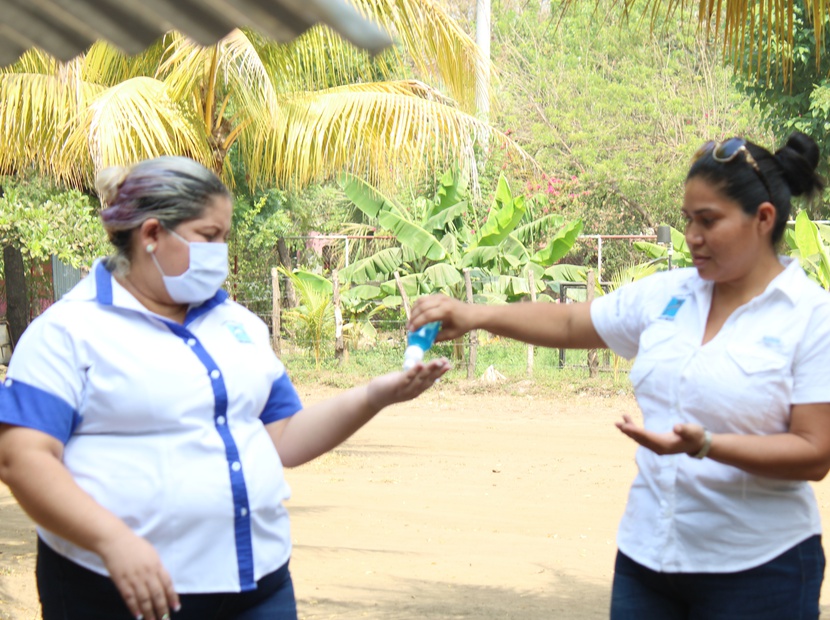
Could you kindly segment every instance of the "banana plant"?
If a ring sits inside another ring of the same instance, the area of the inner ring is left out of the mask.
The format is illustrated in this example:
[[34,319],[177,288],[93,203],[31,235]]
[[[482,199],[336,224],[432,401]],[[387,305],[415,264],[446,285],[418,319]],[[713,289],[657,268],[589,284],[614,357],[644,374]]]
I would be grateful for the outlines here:
[[[392,306],[401,303],[393,273],[398,272],[405,292],[411,297],[438,291],[461,297],[464,269],[469,268],[477,284],[477,300],[493,302],[514,300],[528,294],[527,271],[533,269],[538,293],[544,289],[544,270],[567,253],[582,229],[582,221],[566,222],[562,216],[551,215],[529,221],[524,196],[513,196],[505,177],[500,177],[487,219],[479,227],[470,202],[466,179],[455,170],[449,170],[441,177],[436,195],[431,199],[418,199],[408,209],[356,177],[342,177],[341,187],[365,217],[394,234],[401,247],[384,249],[341,270],[342,277],[355,284],[374,282],[380,287],[383,305]],[[551,229],[556,231],[544,246],[534,251],[534,241]]]
[[279,271],[291,280],[297,294],[299,303],[297,307],[283,311],[283,318],[293,325],[302,339],[307,339],[312,342],[315,358],[315,365],[319,369],[323,342],[328,339],[334,328],[334,309],[332,301],[333,286],[331,282],[319,275],[303,271],[292,272],[280,266]]
[[790,255],[798,259],[802,267],[810,277],[826,290],[830,290],[830,258],[825,240],[830,238],[830,227],[823,225],[819,226],[810,220],[806,211],[801,211],[796,218],[794,229],[785,230],[784,240],[790,249]]
[[[692,267],[693,263],[691,252],[686,243],[685,236],[683,233],[671,227],[671,240],[673,253],[671,257],[672,266],[677,268]],[[668,247],[656,243],[643,241],[636,241],[633,246],[639,250],[644,252],[656,263],[668,259]]]

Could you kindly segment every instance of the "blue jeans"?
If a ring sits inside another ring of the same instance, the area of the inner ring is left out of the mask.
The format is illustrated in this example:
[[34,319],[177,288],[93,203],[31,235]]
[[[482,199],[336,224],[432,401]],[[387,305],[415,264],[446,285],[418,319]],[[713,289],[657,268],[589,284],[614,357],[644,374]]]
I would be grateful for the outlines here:
[[[43,613],[43,620],[134,620],[113,582],[108,578],[80,566],[58,554],[39,539],[36,577]],[[298,620],[292,580],[286,563],[283,567],[257,581],[257,590],[240,593],[192,594],[180,595],[181,612],[171,614],[171,620]]]
[[819,615],[819,597],[825,566],[825,558],[819,535],[811,537],[774,559],[756,568],[733,573],[663,573],[649,570],[618,551],[616,562],[611,604],[611,620],[816,620]]

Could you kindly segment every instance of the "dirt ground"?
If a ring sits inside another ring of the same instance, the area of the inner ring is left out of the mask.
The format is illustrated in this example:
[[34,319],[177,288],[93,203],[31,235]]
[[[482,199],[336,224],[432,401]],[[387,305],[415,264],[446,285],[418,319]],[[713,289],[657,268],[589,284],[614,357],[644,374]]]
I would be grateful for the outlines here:
[[[638,416],[633,396],[550,395],[526,382],[496,390],[440,387],[416,401],[387,410],[338,450],[307,466],[286,472],[294,493],[290,503],[295,548],[292,567],[301,618],[312,620],[336,618],[417,619],[549,619],[582,620],[607,618],[617,525],[634,472],[634,445],[612,425],[624,412]],[[0,620],[30,620],[39,617],[34,579],[34,529],[6,489],[0,485]],[[310,403],[335,393],[330,387],[298,386],[304,402]],[[816,485],[825,524],[830,522],[830,483]],[[830,613],[830,591],[825,585],[823,613]]]

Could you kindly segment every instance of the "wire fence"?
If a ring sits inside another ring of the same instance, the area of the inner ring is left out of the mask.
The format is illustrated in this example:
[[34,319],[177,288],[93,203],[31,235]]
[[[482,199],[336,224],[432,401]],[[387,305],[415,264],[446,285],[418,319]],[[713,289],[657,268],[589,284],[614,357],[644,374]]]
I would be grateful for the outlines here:
[[[343,352],[338,356],[333,308],[326,325],[313,337],[285,318],[291,315],[293,308],[275,307],[272,278],[229,286],[232,297],[262,319],[269,326],[273,338],[275,324],[279,325],[280,337],[275,346],[282,360],[289,366],[312,368],[342,368],[345,364],[356,370],[365,369],[370,373],[400,367],[406,343],[406,315],[403,307],[392,308],[373,317],[359,316],[343,319]],[[565,369],[590,371],[589,352],[585,350],[550,349],[530,346],[478,330],[474,342],[469,334],[456,342],[436,343],[429,355],[446,357],[452,361],[456,372],[477,378],[488,376],[512,378],[541,378],[554,376]],[[546,282],[545,293],[556,303],[569,303],[585,300],[586,284],[573,282]],[[606,349],[596,353],[594,367],[597,373],[610,374],[615,377],[627,374],[631,364]],[[277,286],[281,292],[285,292],[289,279],[280,273]],[[487,283],[482,279],[475,283],[479,289]]]

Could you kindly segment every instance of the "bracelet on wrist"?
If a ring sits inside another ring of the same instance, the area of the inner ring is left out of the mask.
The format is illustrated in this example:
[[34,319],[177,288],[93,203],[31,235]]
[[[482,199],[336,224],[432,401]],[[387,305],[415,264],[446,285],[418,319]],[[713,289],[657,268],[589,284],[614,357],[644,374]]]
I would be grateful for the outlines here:
[[708,454],[711,448],[712,436],[711,432],[704,428],[704,439],[703,444],[699,451],[693,454],[689,452],[689,456],[698,459],[704,459]]

